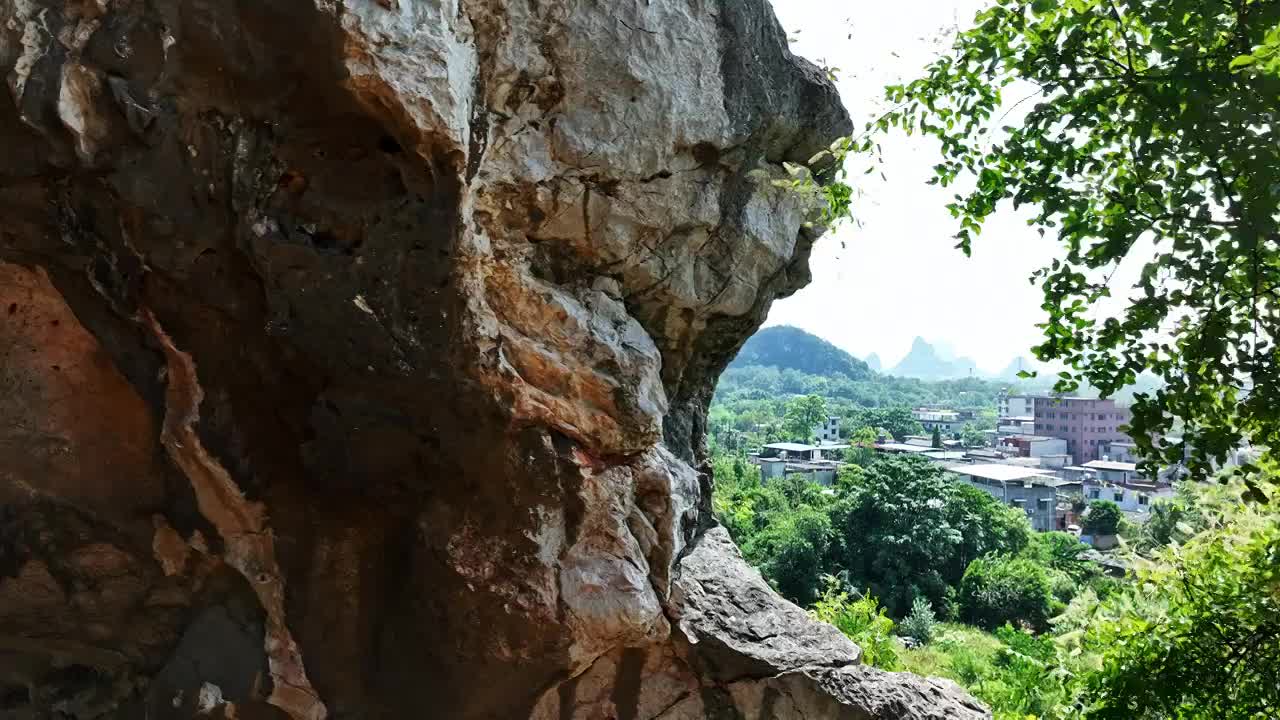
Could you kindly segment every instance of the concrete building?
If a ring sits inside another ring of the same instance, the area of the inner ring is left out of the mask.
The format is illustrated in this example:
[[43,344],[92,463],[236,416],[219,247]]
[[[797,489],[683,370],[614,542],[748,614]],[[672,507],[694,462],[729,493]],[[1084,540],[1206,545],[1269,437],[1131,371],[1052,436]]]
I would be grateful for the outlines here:
[[1136,444],[1131,440],[1126,439],[1109,443],[1104,447],[1104,454],[1108,460],[1131,463],[1137,463],[1139,459],[1136,453]]
[[[763,483],[789,476],[800,475],[811,482],[824,486],[832,485],[840,467],[846,464],[838,457],[848,445],[808,446],[790,443],[778,443],[765,446],[765,452],[777,452],[778,456],[771,457],[765,456],[755,457],[751,460],[760,467],[761,477]],[[788,448],[775,447],[782,445],[793,446]]]
[[987,492],[1009,506],[1021,509],[1026,513],[1034,530],[1045,532],[1058,529],[1057,498],[1058,481],[1045,471],[1013,465],[996,464],[950,465],[947,470],[958,475],[967,483]]
[[800,443],[780,442],[767,444],[763,446],[762,458],[779,458],[791,461],[810,461],[840,459],[849,445],[841,443],[824,443],[817,445],[812,445]]
[[815,427],[813,433],[820,444],[832,444],[840,442],[840,418],[837,416],[830,416],[826,420]]
[[1142,479],[1138,474],[1136,463],[1108,460],[1095,460],[1084,463],[1082,467],[1089,471],[1097,479],[1104,482],[1125,483]]
[[1013,435],[1031,435],[1035,434],[1035,421],[1034,416],[1016,416],[1014,417],[1000,417],[997,422],[996,434],[998,438]]
[[1157,499],[1174,497],[1173,486],[1144,481],[1108,482],[1099,480],[1095,477],[1087,476],[1083,482],[1083,492],[1085,501],[1098,500],[1108,500],[1114,502],[1126,513],[1146,513],[1150,511],[1151,504]]
[[1129,421],[1130,413],[1128,409],[1116,405],[1115,401],[1074,397],[1046,397],[1036,398],[1034,410],[1035,431],[1037,435],[1059,438],[1066,441],[1066,453],[1070,454],[1080,463],[1101,459],[1110,443],[1126,440],[1127,436],[1119,429]]
[[1068,454],[1068,443],[1061,438],[1038,435],[1011,435],[999,439],[997,449],[1023,457],[1039,457],[1047,455],[1061,455]]
[[1033,396],[1009,395],[1007,391],[1002,391],[997,397],[997,417],[1002,418],[1025,417],[1033,417],[1037,398]]
[[925,408],[918,408],[912,411],[913,417],[923,426],[925,430],[931,432],[935,429],[942,433],[949,433],[958,432],[964,421],[960,413],[955,411]]

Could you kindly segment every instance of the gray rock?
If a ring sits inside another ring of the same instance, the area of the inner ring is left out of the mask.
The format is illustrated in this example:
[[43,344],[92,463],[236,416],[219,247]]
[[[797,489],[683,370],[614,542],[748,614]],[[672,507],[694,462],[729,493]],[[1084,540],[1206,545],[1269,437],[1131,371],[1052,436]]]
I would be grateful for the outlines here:
[[[0,372],[0,624],[6,717],[134,718],[163,703],[173,718],[193,711],[238,718],[673,718],[738,713],[761,682],[855,708],[859,674],[843,685],[821,673],[857,660],[854,646],[774,596],[712,525],[705,445],[706,411],[718,375],[776,300],[807,283],[811,206],[773,181],[852,128],[833,86],[814,65],[793,56],[766,0],[309,0],[214,1],[13,0],[0,6]],[[236,637],[215,641],[214,617],[253,617]],[[864,705],[885,694],[897,681],[872,679]]]
[[725,530],[717,526],[705,532],[681,561],[671,603],[671,614],[705,674],[719,683],[770,677],[801,668],[814,667],[839,667],[859,663],[861,651],[832,625],[812,621],[805,611],[779,597],[752,567],[747,565]]

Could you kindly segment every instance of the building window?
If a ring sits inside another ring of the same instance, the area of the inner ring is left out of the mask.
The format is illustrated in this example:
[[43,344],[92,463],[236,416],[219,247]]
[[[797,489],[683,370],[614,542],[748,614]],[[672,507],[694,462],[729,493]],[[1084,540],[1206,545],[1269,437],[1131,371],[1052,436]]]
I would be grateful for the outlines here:
[[1138,494],[1138,504],[1141,506],[1145,506],[1149,504],[1149,496],[1142,494]]
[[1091,489],[1089,492],[1089,499],[1100,499],[1100,490],[1096,489]]
[[1114,491],[1114,501],[1117,503],[1123,503],[1124,501],[1125,495],[1124,491]]

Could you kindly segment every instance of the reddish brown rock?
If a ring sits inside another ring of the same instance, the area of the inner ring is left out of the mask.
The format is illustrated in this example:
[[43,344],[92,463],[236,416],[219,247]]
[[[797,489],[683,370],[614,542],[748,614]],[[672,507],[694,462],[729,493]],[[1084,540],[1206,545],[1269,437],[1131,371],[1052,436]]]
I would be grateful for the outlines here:
[[706,406],[719,373],[778,298],[808,281],[809,207],[774,181],[851,128],[833,88],[817,68],[791,55],[765,0],[656,0],[608,5],[570,0],[263,0],[246,4],[192,0],[13,0],[0,7],[0,343],[0,716],[76,718],[547,718],[806,717],[835,708],[849,717],[979,716],[947,687],[856,668],[857,649],[775,597],[712,526],[704,444]]

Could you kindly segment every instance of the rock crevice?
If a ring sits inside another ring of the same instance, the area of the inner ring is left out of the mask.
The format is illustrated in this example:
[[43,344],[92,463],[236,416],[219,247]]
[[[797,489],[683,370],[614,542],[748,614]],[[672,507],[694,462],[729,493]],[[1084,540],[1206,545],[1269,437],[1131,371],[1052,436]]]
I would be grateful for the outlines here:
[[249,4],[177,0],[11,0],[0,12],[0,374],[0,715],[18,718],[405,718],[982,717],[954,686],[861,668],[857,647],[778,598],[743,562],[711,515],[704,418],[716,378],[776,300],[807,283],[811,232],[803,199],[777,185],[784,162],[803,161],[851,128],[833,87],[816,67],[793,56],[765,0],[656,0],[607,6],[585,0],[263,0]]

